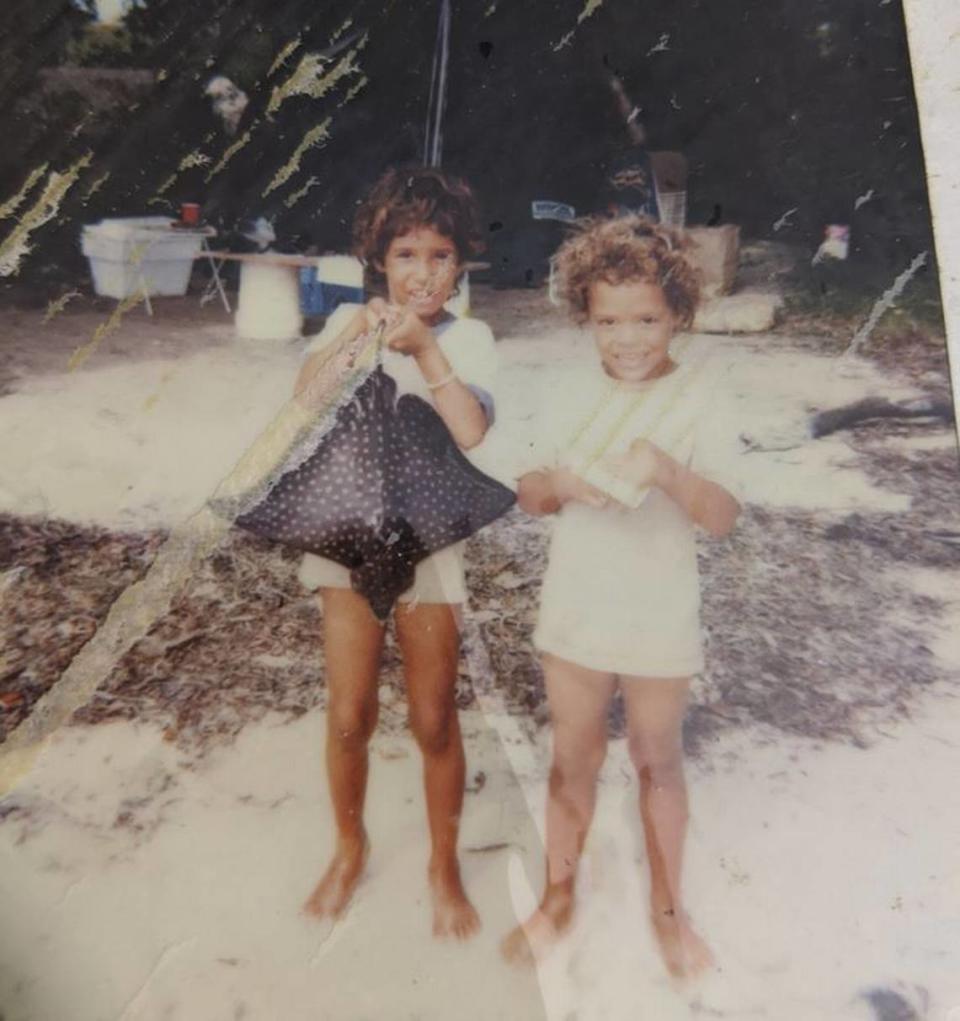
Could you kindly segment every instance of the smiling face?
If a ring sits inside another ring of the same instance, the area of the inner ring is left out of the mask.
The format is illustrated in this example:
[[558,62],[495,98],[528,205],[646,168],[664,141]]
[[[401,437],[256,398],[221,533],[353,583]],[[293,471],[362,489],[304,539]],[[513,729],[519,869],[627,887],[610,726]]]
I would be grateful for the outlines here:
[[460,269],[459,255],[453,241],[430,226],[423,226],[392,238],[386,250],[382,269],[386,277],[389,300],[394,304],[410,307],[420,319],[429,324],[434,322],[443,314],[443,307],[453,293]]
[[613,284],[600,280],[591,284],[589,291],[589,322],[604,370],[612,378],[629,383],[637,383],[657,378],[669,372],[674,367],[669,355],[669,346],[677,327],[676,317],[667,302],[662,288],[657,284],[636,280]]

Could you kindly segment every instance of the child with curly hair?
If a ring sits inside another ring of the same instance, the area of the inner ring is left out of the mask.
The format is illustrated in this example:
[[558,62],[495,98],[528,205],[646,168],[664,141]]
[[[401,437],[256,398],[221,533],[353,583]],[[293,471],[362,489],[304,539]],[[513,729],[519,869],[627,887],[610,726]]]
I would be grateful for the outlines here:
[[558,939],[573,921],[575,875],[594,809],[597,779],[606,753],[608,707],[618,687],[624,700],[630,755],[639,779],[639,804],[649,864],[651,921],[666,965],[674,976],[692,975],[710,966],[711,953],[688,919],[681,897],[681,866],[688,812],[680,733],[692,677],[703,668],[695,528],[721,538],[732,530],[740,509],[730,477],[732,446],[723,441],[723,425],[712,412],[715,381],[704,366],[671,358],[673,335],[691,325],[698,298],[698,279],[673,232],[638,216],[589,221],[560,247],[553,264],[558,292],[576,319],[590,328],[597,357],[591,372],[571,372],[565,383],[552,386],[539,440],[530,445],[518,483],[519,504],[528,514],[553,516],[553,530],[534,640],[541,655],[553,729],[553,755],[548,787],[546,887],[537,911],[503,941],[506,958],[528,964]]
[[[369,333],[383,327],[383,369],[396,381],[399,394],[412,393],[431,403],[462,450],[481,442],[493,415],[491,392],[497,357],[491,332],[480,320],[454,317],[445,308],[463,275],[465,259],[480,250],[479,210],[468,184],[434,169],[418,167],[387,170],[358,209],[354,229],[355,251],[385,293],[363,305],[340,305],[311,345],[296,385],[297,396],[303,401],[349,363],[351,355]],[[462,886],[457,855],[458,829],[464,791],[465,760],[454,695],[459,653],[458,607],[466,598],[462,543],[438,551],[417,566],[413,587],[401,596],[394,617],[408,695],[411,727],[423,755],[425,793],[432,850],[428,873],[434,908],[434,935],[467,938],[480,922]],[[321,593],[328,697],[326,762],[338,836],[333,859],[304,907],[313,916],[337,917],[345,910],[362,875],[368,847],[363,815],[368,768],[368,744],[378,717],[378,677],[385,632],[364,599],[351,589],[348,569],[309,553],[302,560],[300,581]]]

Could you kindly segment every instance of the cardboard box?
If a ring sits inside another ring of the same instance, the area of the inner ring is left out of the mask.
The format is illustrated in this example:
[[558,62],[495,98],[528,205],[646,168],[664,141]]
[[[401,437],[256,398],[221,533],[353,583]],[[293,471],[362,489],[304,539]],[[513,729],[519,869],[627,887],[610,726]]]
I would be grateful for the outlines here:
[[740,227],[732,225],[715,227],[696,227],[687,229],[684,234],[692,243],[685,255],[701,271],[702,299],[707,300],[730,292],[734,286],[738,264],[740,240]]

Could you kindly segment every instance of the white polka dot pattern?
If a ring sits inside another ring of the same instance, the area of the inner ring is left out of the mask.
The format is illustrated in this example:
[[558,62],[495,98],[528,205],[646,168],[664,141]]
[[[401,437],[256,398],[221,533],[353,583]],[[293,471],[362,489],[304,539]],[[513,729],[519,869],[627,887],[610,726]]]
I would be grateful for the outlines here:
[[323,436],[314,452],[294,469],[284,473],[262,501],[235,521],[239,526],[261,536],[328,558],[350,569],[353,588],[365,597],[379,619],[386,619],[397,597],[412,584],[416,564],[433,552],[466,538],[507,511],[515,500],[513,492],[475,468],[458,449],[439,415],[429,404],[412,394],[397,398],[396,383],[378,367],[337,414],[333,427]]

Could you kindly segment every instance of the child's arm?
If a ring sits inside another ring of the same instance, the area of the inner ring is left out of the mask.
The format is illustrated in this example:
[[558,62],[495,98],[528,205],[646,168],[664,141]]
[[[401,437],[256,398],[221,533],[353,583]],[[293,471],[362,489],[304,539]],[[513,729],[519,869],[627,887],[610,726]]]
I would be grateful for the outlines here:
[[435,408],[449,430],[454,440],[461,449],[469,449],[476,446],[484,439],[488,426],[487,416],[481,403],[470,389],[457,376],[431,329],[411,311],[391,309],[384,302],[376,308],[388,321],[384,340],[389,347],[414,358],[432,395]]
[[655,485],[668,495],[692,521],[717,538],[722,538],[732,531],[740,511],[740,504],[726,489],[682,465],[660,448],[646,440],[638,440],[631,445],[629,453],[623,457],[611,459],[639,485]]
[[415,355],[418,366],[432,394],[435,407],[459,447],[464,450],[476,446],[484,439],[488,426],[488,420],[482,404],[474,394],[455,374],[448,360],[431,332],[429,343]]
[[662,466],[655,483],[682,508],[689,518],[715,538],[723,538],[732,532],[740,512],[740,504],[726,489],[685,467],[666,454],[662,454]]
[[573,501],[582,502],[595,507],[602,508],[608,503],[608,496],[566,468],[529,472],[518,479],[518,503],[522,510],[534,516],[542,516],[556,513],[567,503]]

